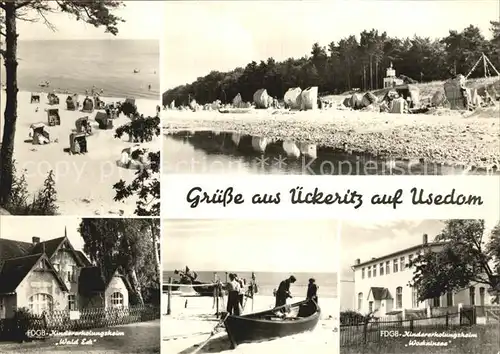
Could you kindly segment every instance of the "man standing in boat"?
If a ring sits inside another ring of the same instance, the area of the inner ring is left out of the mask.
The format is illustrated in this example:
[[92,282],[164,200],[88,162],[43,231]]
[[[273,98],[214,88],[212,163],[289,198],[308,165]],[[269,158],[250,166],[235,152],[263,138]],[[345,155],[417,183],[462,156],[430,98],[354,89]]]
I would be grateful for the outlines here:
[[239,283],[236,279],[235,274],[231,273],[229,275],[229,281],[226,286],[228,292],[227,303],[227,313],[238,316],[240,315],[240,306],[239,299],[240,287]]
[[283,306],[286,305],[286,302],[288,298],[292,298],[292,296],[290,292],[290,285],[294,283],[295,283],[296,279],[292,274],[288,279],[282,281],[279,286],[277,291],[276,292],[276,298],[275,307]]
[[307,293],[306,298],[309,299],[313,300],[314,302],[318,303],[318,299],[317,294],[318,287],[315,282],[315,280],[314,278],[310,278],[309,281]]

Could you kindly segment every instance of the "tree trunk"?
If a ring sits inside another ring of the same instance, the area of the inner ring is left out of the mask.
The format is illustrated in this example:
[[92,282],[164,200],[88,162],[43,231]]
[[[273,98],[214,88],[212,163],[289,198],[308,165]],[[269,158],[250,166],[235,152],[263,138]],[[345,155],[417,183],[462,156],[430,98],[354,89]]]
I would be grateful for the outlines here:
[[161,277],[161,269],[159,251],[159,244],[158,246],[159,241],[159,237],[157,237],[155,227],[154,223],[151,227],[153,242],[153,246],[155,259],[157,272],[158,279],[162,278]]
[[375,63],[375,89],[378,89],[379,85],[378,72],[379,71],[378,68],[378,60],[376,60]]
[[363,91],[366,91],[367,89],[366,71],[366,66],[364,63],[363,68]]
[[370,76],[370,80],[369,82],[370,86],[370,90],[373,90],[373,68],[372,61],[373,63],[372,57],[370,54],[369,61]]
[[139,305],[144,305],[144,301],[142,297],[140,285],[138,281],[137,275],[135,269],[131,268],[127,270],[128,278],[134,294],[136,297]]
[[5,4],[5,16],[6,46],[5,56],[6,80],[6,103],[4,115],[4,128],[0,156],[0,204],[6,204],[10,196],[13,178],[13,164],[14,142],[16,128],[17,114],[17,94],[18,90],[17,81],[17,42],[16,13],[15,2],[7,2]]

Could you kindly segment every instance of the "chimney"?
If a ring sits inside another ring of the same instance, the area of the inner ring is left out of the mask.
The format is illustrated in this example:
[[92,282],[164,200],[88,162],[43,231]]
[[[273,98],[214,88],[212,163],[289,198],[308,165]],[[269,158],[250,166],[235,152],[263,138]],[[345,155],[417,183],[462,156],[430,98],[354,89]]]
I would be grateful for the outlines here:
[[34,246],[38,244],[39,242],[40,244],[40,237],[32,237],[32,243]]
[[359,265],[360,263],[360,259],[359,258],[355,260],[355,265]]
[[428,243],[428,236],[427,234],[423,234],[423,243],[424,245]]

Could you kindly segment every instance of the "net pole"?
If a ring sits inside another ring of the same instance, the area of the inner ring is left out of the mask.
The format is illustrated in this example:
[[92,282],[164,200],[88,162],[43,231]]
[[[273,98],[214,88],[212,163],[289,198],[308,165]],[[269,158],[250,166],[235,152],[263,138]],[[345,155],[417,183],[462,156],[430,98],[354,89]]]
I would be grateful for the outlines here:
[[171,285],[169,284],[172,284],[172,277],[169,277],[169,283],[167,291],[167,315],[171,315]]

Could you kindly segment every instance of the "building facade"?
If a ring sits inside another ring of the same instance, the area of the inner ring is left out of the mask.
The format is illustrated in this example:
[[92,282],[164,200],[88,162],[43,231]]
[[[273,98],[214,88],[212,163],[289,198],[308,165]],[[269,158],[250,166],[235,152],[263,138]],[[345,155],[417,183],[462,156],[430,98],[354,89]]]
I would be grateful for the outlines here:
[[130,286],[125,278],[116,269],[107,276],[101,274],[101,269],[91,264],[87,257],[80,251],[75,250],[66,236],[41,242],[39,237],[33,237],[32,243],[23,242],[6,239],[0,239],[0,319],[12,317],[17,309],[24,308],[35,314],[40,314],[45,311],[62,310],[74,311],[89,307],[128,307],[128,302]]
[[390,316],[405,317],[405,312],[434,308],[452,307],[461,305],[476,305],[483,306],[492,304],[484,284],[472,284],[469,288],[453,293],[449,293],[439,297],[419,302],[416,289],[409,285],[413,278],[414,270],[407,265],[426,249],[433,251],[439,251],[445,244],[437,242],[428,243],[427,235],[423,235],[423,240],[422,244],[377,258],[362,262],[358,258],[352,268],[354,273],[354,310],[365,314],[376,311],[375,316]]

